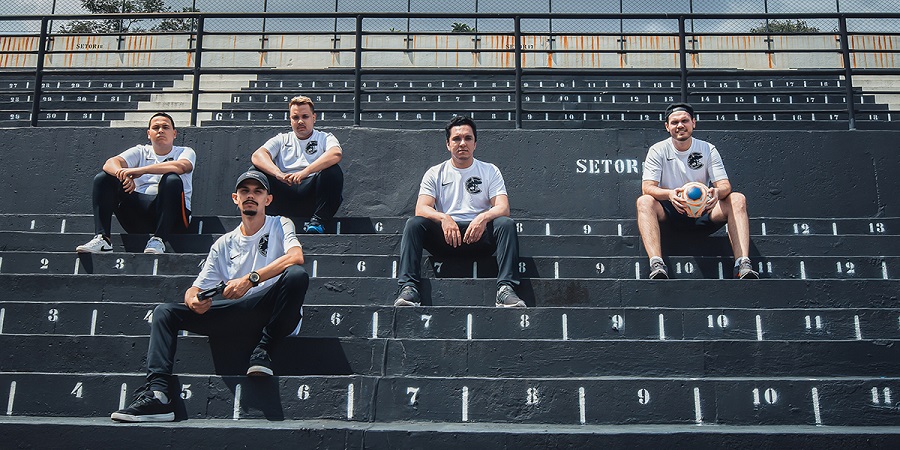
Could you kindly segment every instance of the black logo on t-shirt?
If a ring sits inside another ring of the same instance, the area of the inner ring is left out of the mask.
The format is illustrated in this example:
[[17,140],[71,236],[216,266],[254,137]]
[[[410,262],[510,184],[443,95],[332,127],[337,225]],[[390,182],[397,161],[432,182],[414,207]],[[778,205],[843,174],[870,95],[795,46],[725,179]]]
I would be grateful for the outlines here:
[[316,153],[317,151],[317,146],[318,142],[315,140],[311,140],[306,146],[305,151],[307,154],[312,155]]
[[690,168],[695,170],[703,168],[702,157],[702,153],[694,152],[688,155],[688,165]]
[[262,256],[267,256],[269,234],[264,234],[260,239],[258,247],[259,251]]
[[467,179],[465,183],[465,186],[468,192],[472,194],[477,194],[482,192],[480,185],[482,184],[482,180],[478,177],[473,176]]

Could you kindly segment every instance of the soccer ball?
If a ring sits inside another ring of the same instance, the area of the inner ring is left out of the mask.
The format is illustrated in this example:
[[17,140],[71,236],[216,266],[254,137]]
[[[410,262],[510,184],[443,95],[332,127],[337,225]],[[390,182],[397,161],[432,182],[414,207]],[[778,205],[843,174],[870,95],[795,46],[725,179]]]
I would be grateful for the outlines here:
[[709,194],[709,190],[707,186],[698,182],[688,182],[682,187],[681,198],[686,207],[685,210],[686,215],[693,218],[698,218],[703,214]]

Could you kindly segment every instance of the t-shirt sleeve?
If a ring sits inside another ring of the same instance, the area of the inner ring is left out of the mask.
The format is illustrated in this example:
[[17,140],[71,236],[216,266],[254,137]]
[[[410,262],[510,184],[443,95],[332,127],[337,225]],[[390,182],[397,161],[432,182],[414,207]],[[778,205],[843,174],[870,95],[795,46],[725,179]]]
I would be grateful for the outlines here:
[[662,169],[662,161],[664,157],[658,147],[651,147],[643,164],[643,169],[642,180],[647,181],[653,181],[660,182],[663,170]]
[[141,146],[134,146],[122,152],[118,156],[124,159],[126,163],[129,168],[135,168],[139,167],[141,162],[143,158],[143,152]]
[[263,146],[271,156],[274,161],[280,152],[283,146],[284,140],[281,134],[279,134],[269,139]]
[[341,148],[341,145],[337,138],[331,133],[328,133],[326,137],[326,151],[331,148],[336,147]]
[[217,285],[219,282],[224,281],[216,269],[216,263],[219,258],[220,245],[218,241],[211,248],[207,257],[203,264],[201,271],[191,286],[197,287],[203,290],[211,288]]
[[720,181],[728,178],[722,159],[720,154],[715,146],[711,146],[710,153],[710,162],[708,170],[708,174],[711,181],[712,182]]
[[178,158],[180,160],[187,160],[191,163],[192,167],[196,167],[196,153],[192,148],[188,147],[184,147],[181,153]]
[[295,247],[302,248],[302,245],[296,235],[294,223],[289,218],[281,217],[280,222],[283,234],[283,247],[285,252],[289,249]]
[[502,174],[495,164],[491,164],[490,167],[492,172],[491,175],[490,184],[488,189],[489,198],[493,198],[499,195],[508,195],[505,184]]
[[438,165],[428,170],[425,174],[420,185],[419,195],[427,195],[436,199],[438,190],[437,181],[438,175],[443,165]]

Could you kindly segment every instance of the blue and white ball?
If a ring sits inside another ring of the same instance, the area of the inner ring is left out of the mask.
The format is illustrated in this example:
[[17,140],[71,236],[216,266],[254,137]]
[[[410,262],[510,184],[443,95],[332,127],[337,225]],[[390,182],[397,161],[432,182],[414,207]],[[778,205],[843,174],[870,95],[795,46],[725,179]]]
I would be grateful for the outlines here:
[[693,218],[699,218],[704,212],[709,194],[709,190],[707,186],[698,182],[689,182],[682,187],[681,198],[686,207],[685,210],[686,215]]

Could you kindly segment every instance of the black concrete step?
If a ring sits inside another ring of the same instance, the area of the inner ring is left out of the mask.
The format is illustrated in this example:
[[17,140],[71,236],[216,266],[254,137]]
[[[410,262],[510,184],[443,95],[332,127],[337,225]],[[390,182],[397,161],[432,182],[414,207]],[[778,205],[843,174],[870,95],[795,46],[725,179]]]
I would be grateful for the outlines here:
[[[900,284],[898,280],[826,279],[822,280],[788,280],[766,279],[750,281],[731,280],[674,279],[658,281],[651,280],[561,279],[525,279],[516,290],[529,306],[550,307],[581,306],[610,307],[737,308],[896,308]],[[191,275],[147,276],[101,275],[0,274],[0,300],[17,302],[37,300],[51,302],[121,302],[156,303],[164,301],[180,301],[195,277]],[[312,277],[306,300],[307,305],[391,305],[396,297],[397,280],[383,277],[359,278]],[[420,289],[423,305],[446,306],[493,306],[497,282],[492,279],[465,279],[439,278],[424,280]]]
[[[842,218],[830,219],[808,218],[766,218],[751,218],[750,223],[751,236],[796,235],[900,235],[900,218],[893,217],[877,218]],[[637,225],[633,218],[621,219],[578,219],[570,218],[548,219],[525,219],[515,218],[519,235],[584,235],[639,236]],[[0,214],[0,230],[64,233],[68,232],[93,233],[94,225],[92,216],[87,214]],[[328,234],[402,234],[407,217],[340,217],[324,224]],[[240,222],[239,216],[220,216],[194,215],[189,233],[224,233],[237,227]],[[593,160],[582,160],[576,165],[586,173],[611,173],[638,170],[636,165],[630,168],[623,162],[597,159]],[[113,219],[113,232],[119,233],[123,232],[117,221]],[[307,218],[294,217],[294,224],[300,227]]]
[[[198,274],[207,254],[176,254],[150,255],[139,253],[80,254],[72,252],[18,252],[2,251],[0,255],[0,273],[33,274],[75,274],[162,275]],[[900,257],[864,256],[762,256],[753,261],[762,278],[826,279],[839,278],[862,279],[900,279]],[[641,279],[649,276],[649,260],[641,256],[605,257],[557,256],[522,256],[518,263],[518,273],[524,278],[555,278]],[[400,257],[365,254],[312,254],[306,253],[304,266],[311,277],[397,277]],[[427,256],[423,259],[424,277],[472,278],[497,278],[497,262],[490,256],[474,259]],[[733,262],[730,256],[670,256],[665,258],[669,267],[669,277],[685,279],[728,279],[732,277]]]
[[[900,340],[900,309],[775,309],[630,307],[620,308],[585,307],[575,308],[536,308],[524,310],[499,309],[492,306],[399,308],[391,306],[318,305],[310,304],[303,308],[304,319],[300,337],[337,338],[470,339],[653,340],[832,340]],[[149,335],[154,309],[158,302],[145,303],[127,302],[57,302],[36,300],[19,302],[0,301],[0,335],[37,334],[106,336],[124,335]]]
[[[281,376],[308,375],[366,375],[438,377],[500,377],[505,378],[630,376],[660,377],[892,377],[900,370],[900,346],[894,340],[804,341],[697,340],[616,340],[596,341],[517,339],[498,340],[436,339],[328,338],[286,338],[272,354],[274,371]],[[106,336],[0,335],[3,372],[90,373],[142,373],[149,338],[141,336]],[[191,335],[179,338],[175,373],[198,374],[243,375],[246,371],[250,354],[259,337],[234,335],[225,338],[211,339]]]
[[[514,379],[336,376],[312,376],[259,379],[237,376],[211,376],[181,375],[171,394],[177,394],[177,418],[201,419],[338,420],[364,422],[520,423],[569,425],[632,424],[885,426],[897,423],[893,394],[897,389],[899,379],[854,377],[814,379],[780,378],[621,378],[617,377],[558,379],[529,378]],[[122,374],[31,374],[1,373],[0,395],[7,400],[7,416],[80,417],[103,417],[130,401],[130,391],[143,385],[143,376]]]
[[[751,239],[749,257],[789,255],[822,256],[900,255],[900,241],[893,236],[881,235],[855,235],[833,236],[824,235],[794,236],[758,236]],[[586,235],[521,235],[519,239],[521,255],[526,256],[637,256],[644,255],[644,248],[640,238],[636,236]],[[329,235],[300,234],[299,238],[306,254],[350,254],[399,255],[401,236],[396,234]],[[92,239],[94,233],[63,233],[20,231],[0,231],[0,251],[57,252],[73,252],[76,247]],[[729,237],[721,233],[713,236],[671,236],[663,239],[663,254],[673,256],[724,256],[732,253]],[[168,252],[182,254],[187,253],[204,254],[221,234],[172,234],[166,244]],[[111,236],[114,253],[143,253],[149,234],[115,234]]]
[[280,448],[287,442],[298,448],[334,449],[357,448],[394,450],[398,448],[442,450],[465,448],[572,448],[632,448],[638,442],[649,448],[734,449],[818,448],[854,448],[893,449],[900,434],[900,426],[862,427],[838,426],[831,427],[763,425],[758,426],[634,425],[551,425],[536,427],[532,424],[375,422],[365,423],[328,420],[296,420],[274,421],[218,419],[196,420],[167,424],[117,424],[105,418],[0,417],[0,430],[6,443],[13,447],[59,448],[62,440],[70,447],[85,448],[104,447],[133,449],[227,447],[242,443],[263,448]]

